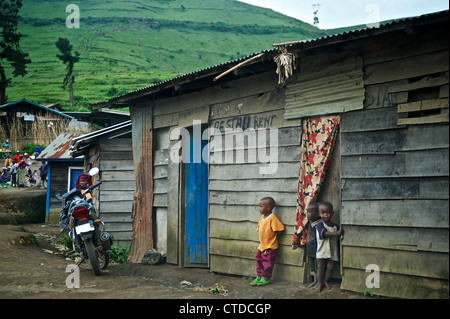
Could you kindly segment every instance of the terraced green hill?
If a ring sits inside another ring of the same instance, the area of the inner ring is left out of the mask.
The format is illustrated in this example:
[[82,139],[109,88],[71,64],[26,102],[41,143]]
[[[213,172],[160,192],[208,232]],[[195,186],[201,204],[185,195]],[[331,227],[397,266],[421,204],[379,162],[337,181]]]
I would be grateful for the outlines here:
[[[57,50],[55,43],[59,37],[66,37],[80,54],[81,61],[75,65],[76,80],[74,86],[75,103],[83,106],[99,101],[183,74],[232,60],[271,48],[273,43],[292,41],[321,37],[327,33],[308,24],[267,9],[256,7],[233,0],[138,0],[134,1],[100,0],[65,1],[61,0],[23,0],[19,29],[23,36],[21,43],[23,50],[29,53],[32,63],[27,66],[28,76],[13,79],[12,86],[6,90],[10,100],[25,98],[40,103],[59,103],[64,106],[68,105],[69,93],[61,87],[66,67],[56,58]],[[68,4],[77,4],[80,14],[80,28],[66,28],[66,19],[71,13],[65,11]]]

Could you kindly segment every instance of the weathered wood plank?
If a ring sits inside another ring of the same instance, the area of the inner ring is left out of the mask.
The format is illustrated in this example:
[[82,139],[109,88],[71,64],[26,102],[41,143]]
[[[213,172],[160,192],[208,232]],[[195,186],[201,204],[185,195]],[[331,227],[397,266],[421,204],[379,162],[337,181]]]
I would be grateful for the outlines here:
[[153,165],[156,166],[163,165],[167,165],[169,160],[169,149],[164,149],[162,150],[155,150],[153,153],[154,158],[154,162]]
[[167,192],[168,184],[167,179],[157,179],[155,180],[154,181],[154,188],[153,193],[156,194],[166,194]]
[[167,178],[168,176],[168,166],[164,165],[162,166],[157,166],[153,167],[154,174],[153,178],[154,180],[162,178]]
[[[267,180],[269,178],[290,178],[298,176],[299,168],[299,163],[257,163],[255,164],[240,165],[232,164],[224,164],[210,167],[209,179],[212,180],[218,179],[219,180],[233,180],[254,178],[258,179],[259,178]],[[276,172],[272,174],[261,174],[262,170],[273,167]]]
[[101,212],[100,217],[103,221],[110,223],[127,223],[132,221],[131,216],[131,212],[116,212],[104,211],[106,212]]
[[280,163],[293,162],[299,162],[301,155],[301,148],[299,145],[283,147],[279,146],[263,148],[239,149],[219,150],[212,147],[208,161],[211,165],[230,164],[238,164],[261,163],[267,162],[269,159],[276,160]]
[[[231,205],[211,204],[210,202],[209,209],[209,216],[210,220],[214,219],[218,219],[230,221],[251,221],[256,223],[259,221],[260,215],[257,205],[237,205],[229,206]],[[287,225],[294,226],[296,223],[296,206],[289,207],[277,207],[274,209],[274,213],[286,227]]]
[[341,132],[364,132],[377,130],[381,130],[394,129],[398,128],[397,121],[398,117],[397,108],[395,107],[387,107],[383,108],[358,111],[343,113],[341,123]]
[[394,250],[390,250],[375,248],[343,246],[343,266],[346,268],[366,269],[367,265],[374,264],[378,265],[381,272],[385,272],[392,273],[441,279],[449,279],[449,261],[448,254],[429,252],[417,252]]
[[109,202],[126,201],[133,200],[134,191],[126,191],[122,190],[118,191],[114,191],[110,190],[112,191],[102,192],[101,195],[101,202],[106,201],[104,202],[111,201]]
[[398,113],[412,112],[421,111],[431,110],[436,109],[440,109],[449,108],[449,100],[448,98],[446,99],[435,99],[412,102],[400,104],[397,107]]
[[449,179],[444,177],[445,178],[441,178],[419,179],[419,197],[422,199],[449,199]]
[[[102,151],[100,155],[100,161],[102,161],[104,159],[108,159],[127,160],[133,162],[133,156],[131,148],[131,146],[130,147],[130,151],[117,151],[113,150],[107,151]],[[131,145],[131,140],[130,139],[130,143]]]
[[345,246],[351,246],[368,247],[414,251],[424,251],[449,253],[449,230],[447,229],[400,227],[378,227],[364,226],[344,225],[345,231],[345,237],[342,243]]
[[449,116],[448,111],[447,113],[443,113],[434,115],[422,116],[418,117],[406,118],[399,118],[398,121],[398,125],[408,125],[423,124],[444,123],[448,123],[449,121]]
[[424,150],[442,148],[448,148],[449,142],[449,125],[422,125],[420,126],[410,126],[393,130],[373,131],[366,132],[344,133],[341,134],[341,155],[383,154],[393,154],[398,151],[420,150]]
[[167,194],[154,194],[153,202],[153,206],[156,207],[167,207],[168,203],[168,198]]
[[130,176],[130,172],[128,171],[102,171],[101,174],[102,180],[112,180],[123,181],[134,180],[134,176]]
[[387,82],[404,79],[422,76],[440,72],[448,72],[449,66],[449,51],[447,50],[432,52],[422,55],[409,57],[399,60],[397,60],[366,66],[365,71],[365,85],[369,85],[378,83]]
[[131,177],[133,177],[133,180],[117,181],[102,181],[101,187],[101,191],[121,190],[129,191],[135,189],[134,177],[134,173]]
[[124,152],[128,151],[132,152],[132,139],[130,138],[117,138],[113,139],[102,139],[100,143],[99,142],[100,150],[100,154],[104,151]]
[[130,201],[117,201],[119,202],[111,201],[112,202],[103,201],[101,202],[99,211],[101,212],[99,213],[108,212],[131,212],[132,206],[132,200],[128,200]]
[[[120,222],[120,223],[103,220],[105,221],[107,231],[112,233],[119,232],[124,232],[124,231],[128,232],[132,232],[132,223],[131,219],[128,223]],[[131,236],[129,239],[131,240]]]
[[449,83],[449,72],[446,72],[441,75],[432,77],[430,76],[426,76],[416,81],[411,83],[407,83],[396,85],[391,86],[388,91],[388,93],[393,93],[407,91],[415,90],[425,88],[433,87],[437,86],[441,86]]
[[401,200],[351,201],[342,201],[341,224],[373,226],[415,227],[434,228],[448,228],[449,222],[449,213],[448,215],[449,205],[448,200]]
[[[254,222],[247,221],[233,222],[222,220],[210,219],[210,238],[229,239],[235,239],[239,240],[252,241],[259,244],[258,232],[256,232],[257,227],[258,223]],[[285,225],[285,230],[280,234],[279,241],[280,245],[285,245],[290,247],[292,243],[292,235],[294,231],[294,226]]]
[[134,171],[133,161],[127,160],[107,159],[109,160],[103,159],[100,163],[100,171],[106,171],[110,170],[115,171],[128,171],[133,177],[131,178],[134,178]]
[[[217,133],[220,131],[212,131],[209,141],[211,149],[211,152],[216,151],[224,151],[260,148],[259,144],[268,148],[276,145],[271,145],[271,129],[262,129],[260,130],[236,130],[231,132],[221,133]],[[300,146],[302,129],[300,125],[297,126],[276,128],[277,136],[278,137],[276,146],[280,147],[295,146]],[[261,142],[265,141],[264,144]]]
[[439,176],[449,176],[449,170],[448,166],[449,160],[449,154],[448,149],[436,149],[434,150],[403,152],[398,152],[394,155],[370,155],[342,156],[341,163],[341,174],[342,178],[366,178],[389,177],[416,177]]
[[257,179],[235,180],[211,180],[208,187],[209,190],[224,191],[231,191],[229,190],[238,191],[276,191],[297,193],[298,182],[298,178],[284,178],[282,179],[270,179],[270,181],[262,181]]
[[253,95],[237,99],[223,103],[218,103],[211,106],[210,119],[214,122],[215,120],[229,118],[238,117],[244,115],[251,115],[257,113],[269,112],[284,109],[285,103],[284,105],[285,97],[284,90],[272,91],[261,94]]
[[256,208],[260,199],[264,197],[269,196],[273,197],[276,202],[277,207],[284,206],[292,207],[296,205],[296,193],[269,192],[248,192],[216,191],[209,191],[209,203],[213,204],[232,205],[254,205]]
[[419,185],[418,178],[410,178],[380,179],[346,179],[342,178],[342,200],[354,200],[377,199],[415,199],[419,198]]
[[449,284],[448,280],[435,279],[418,276],[413,276],[394,274],[384,272],[380,272],[380,287],[367,289],[366,280],[370,273],[364,271],[366,270],[346,268],[342,277],[341,289],[362,293],[367,290],[374,295],[387,296],[398,298],[421,299],[437,299],[439,298],[448,299],[449,295]]

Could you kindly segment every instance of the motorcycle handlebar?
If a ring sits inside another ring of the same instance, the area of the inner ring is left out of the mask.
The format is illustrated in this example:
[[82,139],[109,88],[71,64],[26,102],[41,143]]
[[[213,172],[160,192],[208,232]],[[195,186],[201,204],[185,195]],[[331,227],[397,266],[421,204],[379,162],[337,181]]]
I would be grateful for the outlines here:
[[93,189],[97,187],[103,183],[101,182],[99,182],[89,187],[89,189]]

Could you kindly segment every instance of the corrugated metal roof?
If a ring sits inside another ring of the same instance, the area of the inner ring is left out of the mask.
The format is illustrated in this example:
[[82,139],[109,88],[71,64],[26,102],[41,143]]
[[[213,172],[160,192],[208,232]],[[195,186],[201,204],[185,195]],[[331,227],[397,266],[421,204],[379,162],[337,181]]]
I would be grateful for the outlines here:
[[132,124],[130,120],[124,122],[99,130],[79,136],[74,138],[70,141],[69,150],[69,154],[77,156],[84,153],[96,140],[103,137],[114,138],[131,132]]
[[0,106],[0,109],[6,108],[13,105],[17,104],[21,102],[24,102],[50,112],[57,114],[61,116],[69,119],[73,119],[73,117],[65,114],[61,112],[54,110],[44,106],[28,100],[24,98],[19,100],[11,102],[8,103]]
[[76,133],[62,133],[47,147],[44,149],[38,157],[37,160],[44,161],[59,160],[63,160],[74,159],[69,155],[69,150],[70,142],[75,138],[79,137],[82,134]]
[[[368,27],[314,39],[304,40],[289,44],[287,47],[302,46],[306,49],[310,47],[317,47],[364,37],[371,36],[407,27],[409,23],[414,23],[420,26],[420,22],[427,23],[434,19],[448,19],[449,10],[414,17],[410,17],[396,20],[387,23],[383,23],[378,27]],[[230,61],[189,73],[140,89],[115,97],[105,101],[92,104],[89,106],[95,109],[102,107],[113,107],[115,103],[121,103],[138,97],[144,94],[149,94],[154,93],[166,87],[171,84],[175,84],[182,80],[191,81],[194,77],[198,78],[203,76],[207,76],[213,71],[217,71],[222,68],[227,67],[231,67],[236,64],[242,62],[259,54],[263,53],[278,54],[278,48],[272,49],[254,53],[246,57]]]

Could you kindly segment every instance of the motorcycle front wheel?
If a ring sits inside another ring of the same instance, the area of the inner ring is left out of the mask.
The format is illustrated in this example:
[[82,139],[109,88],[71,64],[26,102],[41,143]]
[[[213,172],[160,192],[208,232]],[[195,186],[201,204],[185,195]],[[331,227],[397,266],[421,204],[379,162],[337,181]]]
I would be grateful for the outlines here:
[[84,242],[86,250],[87,255],[91,265],[93,271],[96,276],[102,275],[101,274],[100,266],[95,250],[94,245],[92,241],[92,238],[87,238]]

